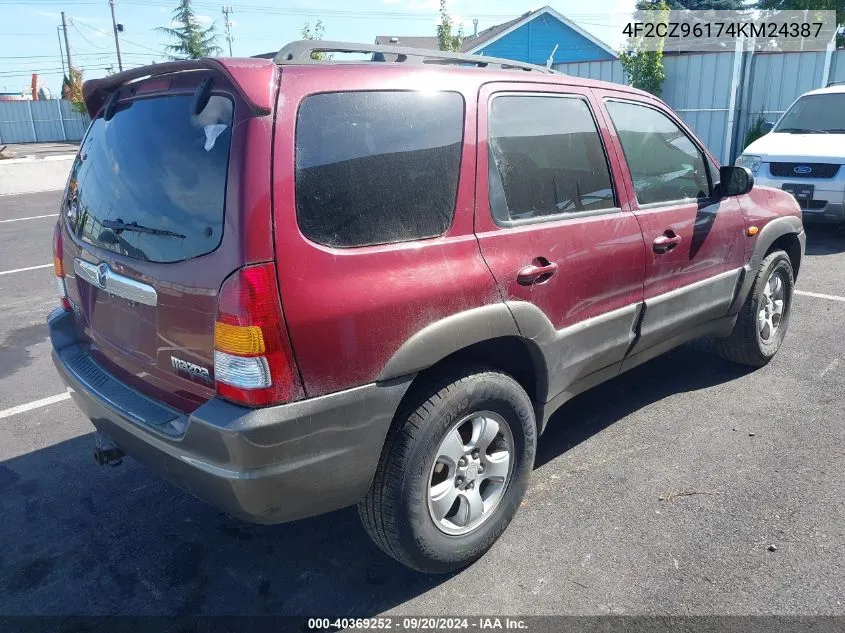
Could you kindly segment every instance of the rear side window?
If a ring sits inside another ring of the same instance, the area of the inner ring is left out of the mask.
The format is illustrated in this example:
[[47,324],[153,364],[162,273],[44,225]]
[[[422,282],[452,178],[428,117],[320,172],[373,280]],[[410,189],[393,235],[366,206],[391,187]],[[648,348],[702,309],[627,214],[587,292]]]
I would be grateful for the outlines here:
[[335,247],[354,247],[406,241],[442,235],[450,225],[454,214],[464,122],[464,103],[461,94],[448,92],[435,93],[374,91],[316,94],[305,99],[299,109],[296,132],[296,204],[298,225],[303,234],[315,242]]
[[705,160],[701,152],[686,134],[667,116],[653,108],[628,102],[608,101],[607,108],[616,129],[633,180],[638,202],[644,204],[667,202],[708,197],[710,190]]
[[499,96],[492,100],[489,118],[489,182],[491,210],[496,221],[515,221],[562,214],[615,208],[614,194],[606,158],[596,125],[586,101],[578,97],[558,96]]
[[233,103],[229,98],[214,95],[200,115],[191,115],[192,94],[136,100],[119,106],[109,122],[101,116],[94,120],[71,170],[66,203],[69,226],[84,242],[133,258],[157,262],[177,262],[209,253],[219,245],[222,236],[233,110]]

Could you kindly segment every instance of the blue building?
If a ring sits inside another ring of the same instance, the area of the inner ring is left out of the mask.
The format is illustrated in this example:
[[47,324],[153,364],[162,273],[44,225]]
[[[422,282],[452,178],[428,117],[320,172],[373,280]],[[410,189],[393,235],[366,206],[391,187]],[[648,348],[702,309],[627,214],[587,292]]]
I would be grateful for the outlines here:
[[[549,6],[529,12],[505,23],[491,27],[468,37],[463,42],[461,52],[510,59],[544,66],[551,56],[555,63],[610,60],[618,58],[616,53],[607,45]],[[437,37],[377,36],[376,43],[417,48],[438,49]]]

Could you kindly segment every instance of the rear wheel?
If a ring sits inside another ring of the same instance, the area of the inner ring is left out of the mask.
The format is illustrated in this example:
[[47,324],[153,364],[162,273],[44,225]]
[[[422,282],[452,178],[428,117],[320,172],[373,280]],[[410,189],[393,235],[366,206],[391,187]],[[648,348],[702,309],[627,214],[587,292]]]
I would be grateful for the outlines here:
[[417,397],[390,431],[371,489],[358,508],[365,529],[380,548],[405,565],[424,572],[445,573],[468,565],[486,552],[505,529],[518,508],[525,491],[533,465],[536,441],[536,428],[531,401],[518,383],[509,376],[483,367],[467,371],[455,371],[435,384],[419,389]]
[[788,326],[794,289],[794,277],[791,261],[785,251],[777,250],[772,252],[763,259],[751,290],[739,314],[737,322],[731,335],[725,338],[716,339],[716,351],[722,358],[742,364],[759,367],[767,364],[780,348]]

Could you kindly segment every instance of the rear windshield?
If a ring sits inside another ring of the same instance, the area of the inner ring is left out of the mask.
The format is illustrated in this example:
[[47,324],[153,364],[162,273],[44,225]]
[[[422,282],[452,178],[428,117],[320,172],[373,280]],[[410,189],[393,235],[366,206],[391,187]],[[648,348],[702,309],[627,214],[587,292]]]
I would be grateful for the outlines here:
[[101,115],[92,124],[72,169],[66,204],[70,228],[83,241],[129,257],[157,262],[176,262],[206,254],[216,248],[222,237],[233,106],[231,99],[214,95],[199,116],[191,115],[192,95],[141,99],[121,106],[108,122]]
[[296,202],[298,223],[304,235],[316,242],[337,247],[365,246],[425,238],[443,234],[450,226],[454,212],[464,121],[463,97],[458,93],[396,92],[381,91],[316,94],[305,99],[299,110],[296,133]]

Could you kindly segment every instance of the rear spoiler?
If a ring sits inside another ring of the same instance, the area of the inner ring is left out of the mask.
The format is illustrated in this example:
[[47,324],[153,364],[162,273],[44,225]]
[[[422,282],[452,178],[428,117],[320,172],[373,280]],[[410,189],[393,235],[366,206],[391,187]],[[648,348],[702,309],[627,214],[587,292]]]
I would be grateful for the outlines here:
[[277,65],[269,60],[224,58],[226,59],[201,58],[199,59],[182,60],[144,66],[124,71],[104,78],[88,80],[83,85],[83,95],[87,111],[91,118],[95,117],[111,93],[125,84],[144,78],[154,77],[183,71],[200,70],[213,70],[225,73],[232,81],[241,96],[255,115],[265,115],[272,112],[278,69]]

